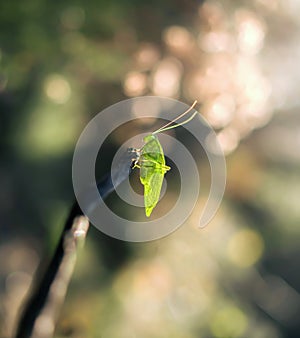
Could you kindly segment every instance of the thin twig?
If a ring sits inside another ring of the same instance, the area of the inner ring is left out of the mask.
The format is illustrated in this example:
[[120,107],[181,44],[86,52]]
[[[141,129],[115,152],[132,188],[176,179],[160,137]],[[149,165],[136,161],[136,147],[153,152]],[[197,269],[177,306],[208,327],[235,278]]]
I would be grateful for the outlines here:
[[78,249],[83,245],[89,226],[89,219],[85,216],[80,216],[75,218],[71,229],[64,234],[64,241],[63,245],[64,249],[64,255],[54,280],[50,287],[47,299],[44,307],[36,319],[33,328],[31,336],[33,338],[49,338],[53,336],[55,326],[60,308],[64,301],[67,290],[75,265],[77,259]]
[[[88,217],[84,216],[77,202],[73,206],[67,219],[54,255],[45,273],[39,278],[40,274],[38,270],[34,285],[17,327],[15,338],[48,338],[52,337],[60,308],[64,301],[68,285],[72,275],[74,268],[79,247],[83,245],[89,226],[89,222]],[[132,168],[132,163],[137,159],[137,154],[132,150],[127,150],[120,159],[117,167],[98,184],[98,190],[103,200],[120,184],[127,178],[130,173]],[[94,201],[90,199],[91,210],[93,209]]]

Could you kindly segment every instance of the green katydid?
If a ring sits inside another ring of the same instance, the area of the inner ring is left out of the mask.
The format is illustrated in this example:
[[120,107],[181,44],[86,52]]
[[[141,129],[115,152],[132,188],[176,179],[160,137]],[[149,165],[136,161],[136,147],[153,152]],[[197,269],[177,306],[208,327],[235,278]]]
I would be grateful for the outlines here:
[[145,137],[144,138],[145,145],[140,149],[136,149],[139,156],[134,165],[134,169],[136,167],[140,169],[140,180],[144,187],[144,197],[145,213],[148,218],[151,215],[152,211],[156,205],[158,203],[162,186],[164,176],[171,168],[165,164],[165,156],[161,145],[156,134],[181,126],[192,120],[198,112],[194,112],[191,117],[182,122],[175,125],[170,125],[187,114],[193,109],[197,102],[196,100],[190,108],[173,120]]

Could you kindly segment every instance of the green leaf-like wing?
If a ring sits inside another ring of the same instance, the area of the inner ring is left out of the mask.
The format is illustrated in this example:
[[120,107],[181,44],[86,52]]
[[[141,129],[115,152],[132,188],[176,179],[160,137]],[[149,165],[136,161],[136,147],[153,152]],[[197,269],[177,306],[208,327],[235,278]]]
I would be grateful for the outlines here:
[[153,172],[150,177],[147,183],[148,184],[144,184],[144,196],[145,212],[147,217],[151,216],[152,211],[157,204],[159,200],[161,190],[164,176],[164,173],[158,172]]
[[142,150],[139,162],[140,162],[140,180],[144,187],[144,195],[145,213],[148,218],[151,214],[153,209],[157,204],[159,199],[162,186],[163,179],[166,171],[170,169],[169,167],[165,165],[165,159],[162,147],[157,137],[153,135],[149,135],[144,138],[145,144]]

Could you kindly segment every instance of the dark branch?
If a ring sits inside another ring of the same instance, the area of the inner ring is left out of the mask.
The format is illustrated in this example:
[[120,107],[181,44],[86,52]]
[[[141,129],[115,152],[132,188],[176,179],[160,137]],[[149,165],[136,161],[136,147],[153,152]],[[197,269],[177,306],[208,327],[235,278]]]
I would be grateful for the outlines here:
[[[88,229],[89,222],[86,216],[84,216],[77,202],[75,202],[66,221],[55,252],[51,261],[46,271],[40,280],[39,277],[42,266],[38,269],[36,277],[39,281],[34,281],[35,287],[32,289],[31,294],[20,319],[15,337],[17,338],[40,337],[36,334],[40,324],[47,318],[41,315],[46,313],[48,317],[52,322],[48,324],[50,330],[52,325],[52,329],[51,334],[46,334],[42,337],[51,337],[54,329],[57,314],[66,294],[62,292],[60,299],[58,299],[55,290],[55,285],[58,279],[63,280],[66,290],[74,268],[77,250],[78,238],[83,238],[83,242]],[[132,169],[132,162],[137,154],[129,150],[121,158],[116,168],[102,179],[98,185],[98,190],[103,200],[115,189],[113,185],[117,186],[123,182],[129,175]],[[65,270],[69,270],[69,275],[66,274]],[[52,304],[56,302],[56,306]]]

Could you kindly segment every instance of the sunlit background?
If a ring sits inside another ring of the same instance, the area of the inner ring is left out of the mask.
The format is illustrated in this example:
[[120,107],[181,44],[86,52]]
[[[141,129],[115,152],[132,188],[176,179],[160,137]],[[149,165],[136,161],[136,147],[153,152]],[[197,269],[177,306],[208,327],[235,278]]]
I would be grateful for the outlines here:
[[[215,129],[226,157],[228,173],[226,193],[221,208],[213,220],[206,228],[199,230],[193,214],[180,229],[168,237],[146,244],[133,244],[116,241],[91,228],[75,272],[56,330],[56,337],[149,338],[200,338],[204,337],[229,338],[298,338],[300,334],[299,194],[300,188],[300,88],[300,4],[299,0],[207,1],[95,1],[58,2],[30,0],[24,2],[2,1],[0,5],[0,213],[0,336],[8,338],[11,334],[19,308],[41,257],[52,254],[73,198],[71,175],[72,155],[77,139],[87,122],[102,109],[123,99],[143,95],[156,95],[174,98],[190,104],[197,99],[200,104],[199,111]],[[148,124],[145,120],[128,130],[112,135],[105,149],[108,159],[125,137],[133,136]],[[204,164],[200,163],[203,183],[210,180],[209,172]],[[177,198],[171,193],[162,208],[168,208]],[[140,118],[149,107],[141,107],[133,113]],[[109,169],[109,162],[100,164],[103,174]],[[205,193],[199,199],[199,205],[204,205]]]

